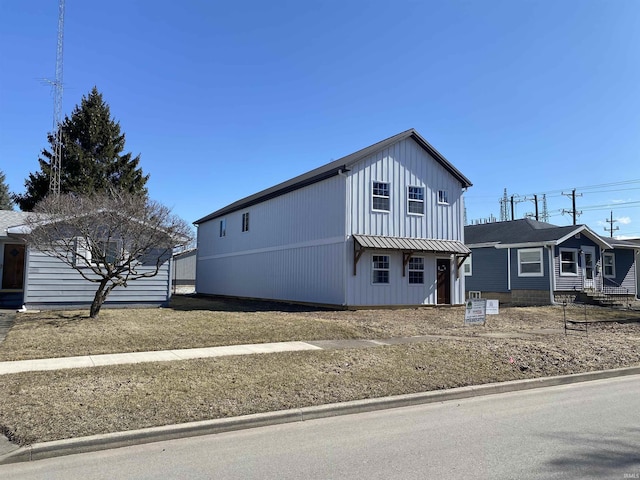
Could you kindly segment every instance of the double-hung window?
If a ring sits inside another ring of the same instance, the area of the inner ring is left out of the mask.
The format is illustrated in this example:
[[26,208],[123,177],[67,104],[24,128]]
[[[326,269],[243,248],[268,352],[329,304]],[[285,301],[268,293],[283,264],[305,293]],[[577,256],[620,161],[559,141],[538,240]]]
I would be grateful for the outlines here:
[[410,186],[408,188],[408,214],[415,214],[424,215],[424,187]]
[[578,251],[575,249],[564,249],[560,248],[560,275],[568,276],[572,276],[577,275],[578,269]]
[[518,275],[522,277],[529,276],[543,276],[543,252],[542,248],[534,248],[530,249],[518,249]]
[[413,257],[409,259],[408,270],[409,268],[409,284],[424,284],[424,257]]
[[446,190],[438,190],[438,204],[449,204],[448,198],[448,194]]
[[608,252],[603,254],[604,276],[606,278],[615,278],[616,274],[615,269],[615,253]]
[[372,198],[372,206],[373,210],[384,211],[390,211],[390,187],[389,183],[373,181]]
[[372,264],[373,270],[373,284],[389,284],[389,255],[373,255],[373,260]]

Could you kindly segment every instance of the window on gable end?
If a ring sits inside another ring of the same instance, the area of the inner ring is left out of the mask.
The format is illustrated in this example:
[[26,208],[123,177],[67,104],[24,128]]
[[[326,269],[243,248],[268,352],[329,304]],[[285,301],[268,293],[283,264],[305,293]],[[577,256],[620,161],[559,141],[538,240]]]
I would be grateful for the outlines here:
[[413,214],[424,215],[424,187],[410,186],[408,188],[408,213]]
[[574,249],[565,249],[561,248],[559,254],[560,252],[560,275],[567,276],[573,276],[577,275],[578,271],[578,250]]
[[373,182],[372,197],[372,206],[373,210],[384,211],[390,211],[390,187],[389,183],[379,182]]
[[449,204],[448,198],[448,194],[446,190],[438,190],[438,203],[441,204]]

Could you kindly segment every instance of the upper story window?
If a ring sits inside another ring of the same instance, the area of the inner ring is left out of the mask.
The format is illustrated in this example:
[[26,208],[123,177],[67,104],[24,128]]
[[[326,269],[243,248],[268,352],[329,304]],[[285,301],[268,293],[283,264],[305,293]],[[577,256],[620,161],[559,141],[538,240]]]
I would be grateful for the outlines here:
[[246,212],[242,214],[242,232],[246,232],[249,231],[249,212]]
[[531,249],[522,249],[518,250],[518,276],[543,276],[543,253],[542,248],[535,248]]
[[424,214],[424,187],[408,186],[408,214]]
[[373,269],[373,284],[389,284],[389,255],[373,255],[372,259],[373,261],[372,265]]
[[615,253],[608,252],[603,254],[604,273],[604,277],[609,278],[615,278],[616,274],[615,269]]
[[446,190],[438,190],[438,203],[441,204],[449,204],[448,198],[448,194]]
[[566,275],[570,276],[577,275],[578,267],[577,258],[578,260],[578,251],[575,249],[564,249],[560,248],[560,275]]
[[386,211],[390,211],[390,187],[389,183],[379,182],[373,181],[372,198],[372,204],[373,210]]
[[221,237],[225,237],[226,235],[226,219],[222,219],[220,220],[219,229],[219,236]]
[[409,284],[424,284],[424,257],[413,257],[409,259],[408,270],[409,268]]

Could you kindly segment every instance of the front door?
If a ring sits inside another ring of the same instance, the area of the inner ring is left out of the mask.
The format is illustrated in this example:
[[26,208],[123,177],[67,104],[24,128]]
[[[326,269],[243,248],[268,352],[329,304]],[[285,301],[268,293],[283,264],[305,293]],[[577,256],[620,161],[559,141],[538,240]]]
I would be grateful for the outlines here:
[[581,248],[583,252],[583,263],[583,286],[584,290],[593,290],[595,286],[595,247],[589,246],[582,246]]
[[437,304],[451,304],[451,287],[450,264],[450,259],[437,259]]
[[2,272],[2,281],[1,288],[4,290],[23,290],[25,254],[25,246],[21,244],[4,244]]

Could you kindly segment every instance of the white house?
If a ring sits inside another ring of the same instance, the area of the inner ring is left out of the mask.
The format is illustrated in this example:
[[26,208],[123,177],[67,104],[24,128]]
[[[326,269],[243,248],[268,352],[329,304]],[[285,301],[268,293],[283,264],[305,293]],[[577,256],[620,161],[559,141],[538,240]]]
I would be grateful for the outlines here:
[[411,129],[297,177],[226,206],[194,222],[198,228],[196,291],[200,294],[267,299],[348,307],[459,304],[464,303],[465,287],[461,266],[470,251],[464,244],[463,211],[463,193],[472,183],[415,131]]

